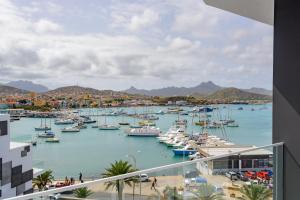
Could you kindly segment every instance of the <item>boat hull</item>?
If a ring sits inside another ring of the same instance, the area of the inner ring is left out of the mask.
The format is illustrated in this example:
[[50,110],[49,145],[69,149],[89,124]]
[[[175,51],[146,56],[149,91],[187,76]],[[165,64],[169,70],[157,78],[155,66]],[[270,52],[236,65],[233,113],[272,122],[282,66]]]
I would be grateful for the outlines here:
[[177,149],[173,149],[174,156],[175,155],[181,155],[186,156],[194,154],[198,151],[194,150],[185,150]]
[[35,128],[35,131],[48,131],[52,129],[49,127],[43,127],[41,128]]

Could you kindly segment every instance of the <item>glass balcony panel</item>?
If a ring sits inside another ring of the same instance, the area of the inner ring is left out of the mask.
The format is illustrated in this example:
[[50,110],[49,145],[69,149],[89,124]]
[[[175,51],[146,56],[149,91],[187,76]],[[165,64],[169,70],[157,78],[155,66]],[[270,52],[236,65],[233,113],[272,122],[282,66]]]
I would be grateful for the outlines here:
[[[129,174],[121,175],[121,177],[109,177],[109,180],[105,179],[101,179],[90,182],[86,182],[81,185],[74,185],[68,188],[56,188],[45,193],[37,193],[33,196],[22,196],[14,198],[12,200],[35,199],[60,199],[79,197],[83,199],[114,199],[119,200],[130,199],[134,200],[147,199],[244,199],[253,199],[282,200],[282,168],[282,145],[265,147],[239,151],[239,147],[233,146],[229,149],[228,147],[211,147],[207,150],[212,156],[165,166],[140,171]],[[260,190],[259,195],[265,195],[258,197],[249,197],[246,190],[250,191],[255,190]],[[219,148],[223,148],[221,152]]]

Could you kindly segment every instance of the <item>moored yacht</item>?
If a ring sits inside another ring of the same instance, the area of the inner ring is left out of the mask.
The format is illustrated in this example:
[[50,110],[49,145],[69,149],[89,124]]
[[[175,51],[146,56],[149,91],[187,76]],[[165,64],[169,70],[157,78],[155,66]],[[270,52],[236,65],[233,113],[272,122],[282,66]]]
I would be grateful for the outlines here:
[[148,126],[147,126],[140,128],[136,128],[130,129],[127,133],[128,136],[132,136],[149,137],[155,137],[159,136],[159,135],[161,132],[159,128],[152,127]]
[[37,136],[40,138],[51,138],[55,137],[55,133],[51,131],[46,131],[43,133],[39,133]]
[[119,126],[104,124],[99,126],[99,130],[118,130],[121,128]]
[[181,155],[185,156],[195,154],[197,151],[197,147],[195,147],[191,145],[186,145],[184,148],[180,149],[173,149],[174,155]]
[[77,127],[73,126],[74,127],[66,127],[61,130],[63,132],[78,132],[81,130]]

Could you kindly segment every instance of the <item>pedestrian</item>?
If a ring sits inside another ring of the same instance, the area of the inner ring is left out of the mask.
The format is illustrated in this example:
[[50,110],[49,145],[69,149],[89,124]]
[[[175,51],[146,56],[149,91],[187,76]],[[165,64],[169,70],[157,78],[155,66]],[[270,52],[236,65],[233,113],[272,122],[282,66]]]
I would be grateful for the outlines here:
[[82,177],[82,173],[80,171],[79,177],[79,181],[82,183],[83,182]]
[[155,186],[155,182],[153,180],[151,187],[151,191],[152,189],[156,190]]
[[157,185],[157,180],[155,176],[154,178],[154,183],[156,187]]

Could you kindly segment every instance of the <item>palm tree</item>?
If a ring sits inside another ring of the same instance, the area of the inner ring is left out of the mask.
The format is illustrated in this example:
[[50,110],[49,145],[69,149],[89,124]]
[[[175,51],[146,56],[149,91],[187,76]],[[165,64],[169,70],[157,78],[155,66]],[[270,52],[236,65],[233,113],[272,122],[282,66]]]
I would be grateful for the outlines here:
[[[130,173],[136,171],[136,170],[128,161],[124,161],[120,160],[121,161],[115,161],[115,163],[112,163],[110,167],[111,168],[104,169],[106,170],[105,173],[102,174],[104,178],[120,175]],[[134,181],[134,177],[130,178],[127,178],[122,180],[118,180],[105,183],[106,185],[106,190],[112,187],[112,188],[116,188],[116,189],[118,193],[118,199],[121,200],[122,200],[122,195],[124,187],[124,183],[125,184],[131,187],[131,183]]]
[[202,184],[198,186],[200,187],[196,188],[198,189],[191,192],[198,198],[195,199],[204,200],[219,200],[223,199],[221,195],[215,192],[216,189],[215,188],[213,185],[205,183]]
[[245,197],[241,198],[244,200],[265,200],[271,197],[272,197],[272,191],[264,186],[262,185],[254,184],[250,184],[252,185],[244,185],[240,190],[240,191]]
[[92,194],[93,194],[93,192],[87,188],[85,187],[77,189],[74,191],[76,197],[79,198],[86,198]]
[[40,175],[39,175],[35,178],[33,178],[33,187],[37,187],[39,190],[40,191],[44,190],[47,185],[52,183],[53,179],[54,181],[54,176],[52,175],[52,171],[50,170],[48,170],[46,171]]

